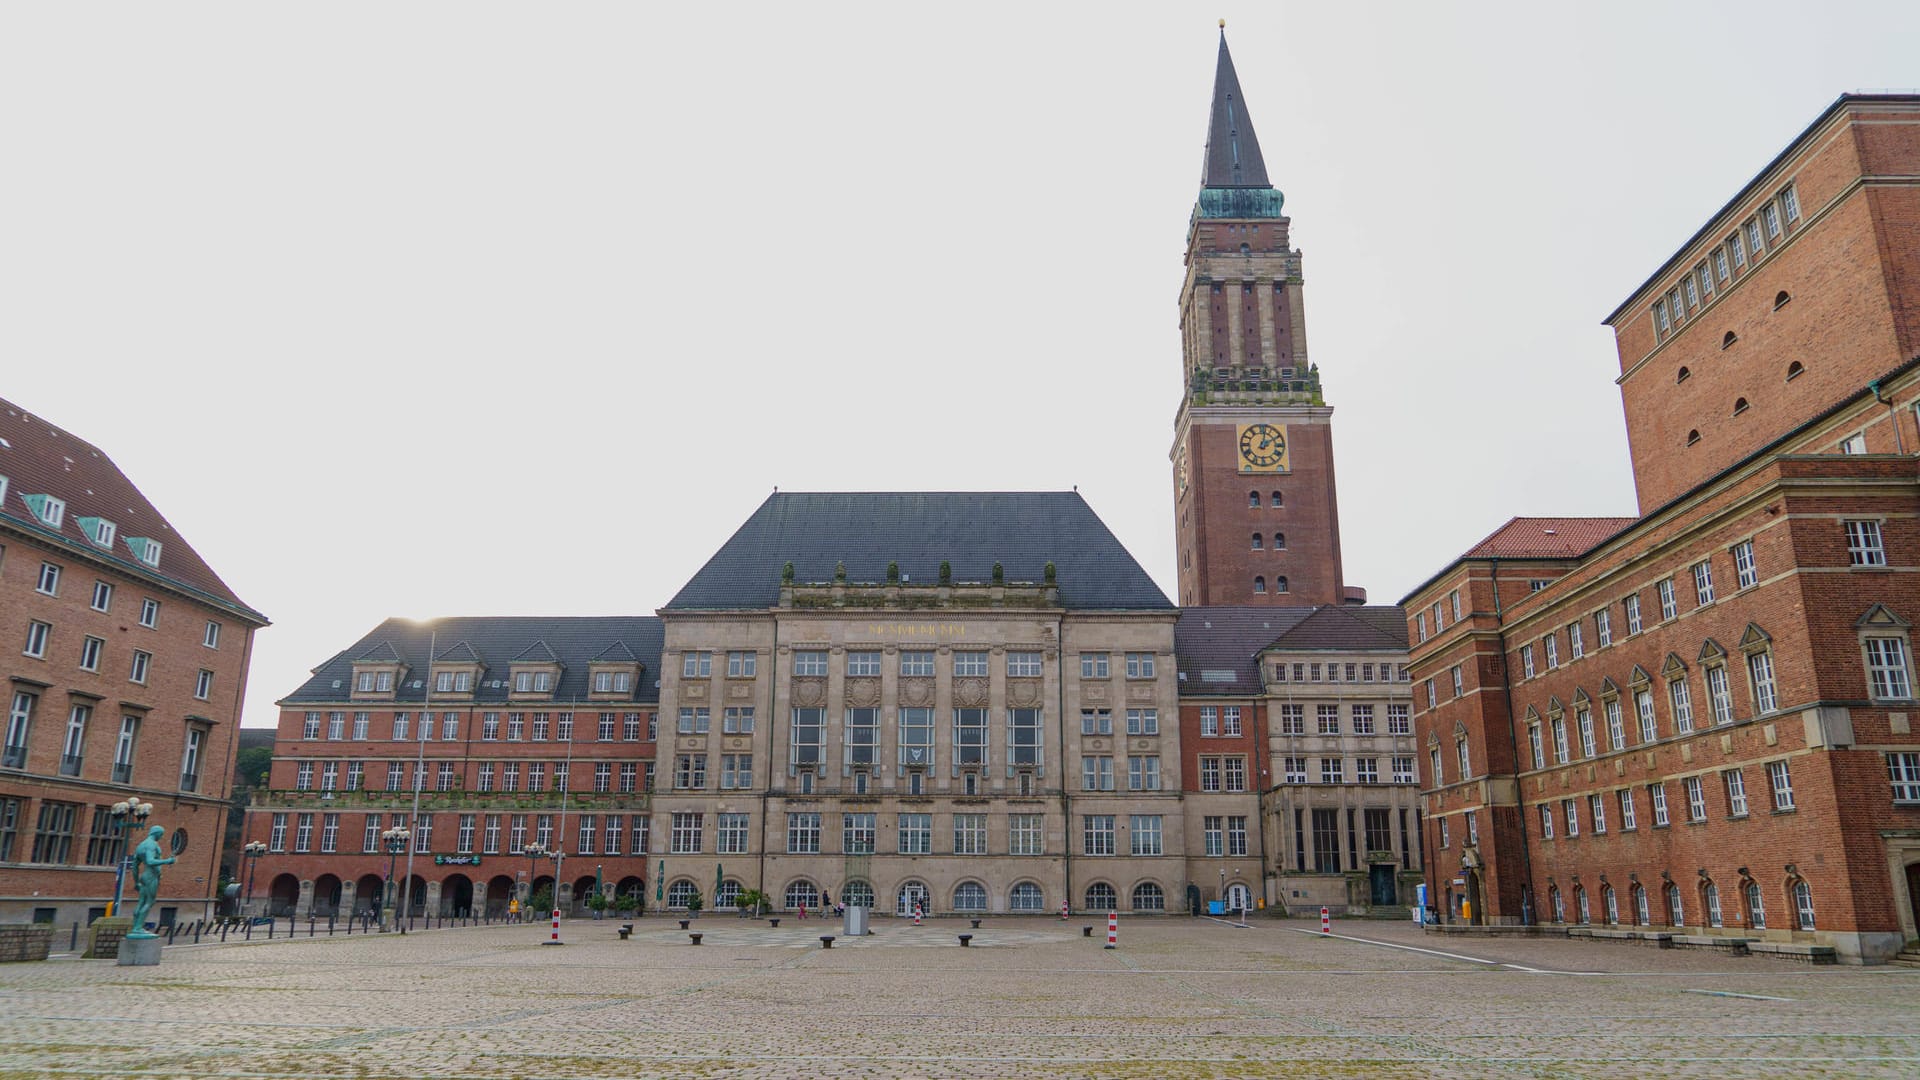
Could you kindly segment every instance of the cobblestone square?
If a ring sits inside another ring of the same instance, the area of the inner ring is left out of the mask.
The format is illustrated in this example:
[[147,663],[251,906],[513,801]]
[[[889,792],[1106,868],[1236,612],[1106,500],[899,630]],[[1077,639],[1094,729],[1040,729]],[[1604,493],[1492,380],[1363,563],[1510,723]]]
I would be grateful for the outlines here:
[[698,920],[699,947],[668,918],[639,919],[632,941],[618,941],[615,921],[566,923],[564,947],[545,947],[545,924],[169,947],[159,968],[129,968],[68,957],[0,968],[0,1076],[393,1077],[886,1077],[1705,1076],[1888,1077],[1920,1074],[1920,972],[1903,968],[1809,967],[1778,960],[1611,944],[1544,940],[1442,941],[1399,923],[1339,922],[1328,940],[1308,921],[1123,920],[1118,950],[1103,949],[1104,926],[1087,919],[988,918],[978,931],[959,920],[877,921],[874,936],[819,946],[837,924],[785,919],[780,926],[712,916]]

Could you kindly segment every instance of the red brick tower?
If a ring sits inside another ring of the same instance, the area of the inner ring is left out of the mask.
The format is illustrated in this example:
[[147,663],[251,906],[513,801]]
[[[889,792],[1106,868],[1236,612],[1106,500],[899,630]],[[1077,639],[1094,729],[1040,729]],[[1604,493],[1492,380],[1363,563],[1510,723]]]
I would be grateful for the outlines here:
[[1180,307],[1185,379],[1172,447],[1181,606],[1268,604],[1291,606],[1364,601],[1364,592],[1343,587],[1329,408],[1324,404],[1317,370],[1307,360],[1300,252],[1290,248],[1282,193],[1271,186],[1223,33],[1220,44],[1202,186],[1190,223]]

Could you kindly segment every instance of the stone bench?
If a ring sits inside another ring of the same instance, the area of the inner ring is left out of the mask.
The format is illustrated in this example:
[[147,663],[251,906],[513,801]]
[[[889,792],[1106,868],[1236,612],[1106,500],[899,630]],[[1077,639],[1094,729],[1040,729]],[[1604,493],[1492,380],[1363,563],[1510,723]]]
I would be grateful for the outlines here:
[[1713,948],[1726,949],[1734,955],[1749,955],[1753,940],[1744,937],[1728,935],[1672,934],[1671,939],[1672,947],[1691,948]]
[[1837,964],[1839,959],[1835,947],[1796,942],[1750,941],[1747,948],[1753,953],[1772,956],[1810,964]]

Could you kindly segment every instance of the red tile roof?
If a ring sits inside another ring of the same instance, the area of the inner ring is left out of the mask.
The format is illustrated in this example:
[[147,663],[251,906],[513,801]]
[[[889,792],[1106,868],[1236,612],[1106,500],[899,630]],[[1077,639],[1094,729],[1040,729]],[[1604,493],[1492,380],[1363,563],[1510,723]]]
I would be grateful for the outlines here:
[[1585,554],[1639,519],[1630,517],[1515,517],[1463,554],[1462,558],[1536,558],[1541,559],[1574,558]]
[[[13,403],[0,398],[0,476],[8,478],[0,508],[6,525],[56,544],[112,563],[133,576],[159,579],[173,587],[265,624],[267,618],[241,601],[123,473],[102,451],[85,441],[50,424]],[[53,495],[67,505],[59,528],[52,528],[33,512],[25,498],[30,495]],[[111,549],[97,545],[79,523],[82,517],[98,517],[114,523],[116,530]],[[150,567],[141,562],[127,541],[143,537],[162,543],[158,567]]]

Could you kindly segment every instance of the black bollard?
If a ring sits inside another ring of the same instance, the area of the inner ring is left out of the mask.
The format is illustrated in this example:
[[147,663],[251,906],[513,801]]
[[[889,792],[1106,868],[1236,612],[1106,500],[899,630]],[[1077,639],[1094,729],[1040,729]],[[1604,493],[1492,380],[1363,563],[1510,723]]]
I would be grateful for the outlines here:
[[77,951],[77,947],[79,924],[76,920],[72,926],[70,937],[70,951]]
[[701,944],[703,934],[698,932],[688,934],[691,940],[691,944],[697,946]]
[[823,949],[830,949],[835,939],[833,935],[824,935],[819,938],[822,945]]
[[958,939],[961,947],[969,947],[973,936],[970,934],[963,933],[958,935]]

